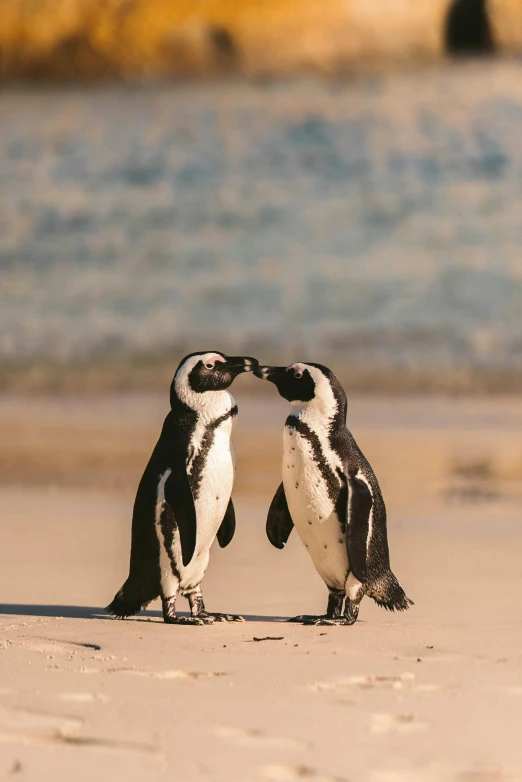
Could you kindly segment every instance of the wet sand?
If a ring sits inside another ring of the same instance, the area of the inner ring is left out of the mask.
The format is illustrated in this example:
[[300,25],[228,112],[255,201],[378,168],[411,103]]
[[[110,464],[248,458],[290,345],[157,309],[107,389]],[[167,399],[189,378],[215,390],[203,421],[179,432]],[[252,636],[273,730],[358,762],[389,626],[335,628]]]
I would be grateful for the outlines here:
[[522,634],[519,563],[522,540],[519,487],[521,403],[507,400],[350,400],[350,423],[358,441],[374,465],[387,499],[392,566],[416,605],[407,614],[388,614],[365,598],[358,623],[350,628],[307,628],[282,621],[296,613],[324,611],[327,593],[295,533],[282,553],[272,548],[264,535],[265,512],[277,483],[281,430],[287,406],[280,399],[252,400],[238,398],[241,412],[235,434],[239,468],[235,502],[238,521],[237,535],[225,551],[215,547],[203,589],[210,610],[244,613],[245,623],[192,627],[164,626],[157,603],[134,621],[112,621],[102,610],[126,576],[133,487],[166,411],[163,400],[153,397],[89,400],[0,400],[1,463],[9,484],[0,489],[0,777],[28,780],[94,779],[273,782],[303,778],[360,782],[501,782],[522,779],[522,751],[518,737],[522,720]]

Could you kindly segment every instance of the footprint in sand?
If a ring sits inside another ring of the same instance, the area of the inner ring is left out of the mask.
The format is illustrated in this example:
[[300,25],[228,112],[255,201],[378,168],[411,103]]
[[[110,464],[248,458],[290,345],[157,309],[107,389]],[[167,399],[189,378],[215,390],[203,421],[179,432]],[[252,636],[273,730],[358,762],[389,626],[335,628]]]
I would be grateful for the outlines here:
[[402,690],[403,688],[414,689],[418,692],[436,692],[444,689],[440,684],[431,683],[415,684],[415,674],[406,672],[397,676],[369,675],[354,676],[331,682],[316,682],[310,686],[313,691],[326,691],[341,692],[351,689],[361,689],[365,690],[374,689],[383,689]]
[[133,669],[125,671],[126,673],[160,679],[184,679],[195,680],[222,677],[227,675],[227,672],[205,671],[175,670],[153,671],[131,670]]
[[305,765],[297,765],[293,766],[285,765],[271,765],[261,767],[259,771],[262,779],[272,782],[289,782],[300,779],[309,779],[315,782],[347,782],[349,781],[345,778],[322,774],[315,769]]
[[406,672],[397,676],[374,675],[372,674],[347,677],[333,682],[316,682],[310,686],[312,690],[319,691],[341,691],[352,688],[369,689],[377,688],[382,689],[401,689],[405,686],[412,686],[415,678],[414,673]]
[[197,680],[199,679],[220,677],[228,675],[226,672],[204,671],[171,670],[159,671],[151,671],[136,669],[132,667],[115,668],[90,668],[85,666],[80,669],[80,673],[87,674],[116,674],[121,673],[151,678],[167,680],[172,679]]
[[233,727],[220,726],[215,729],[215,734],[222,738],[229,740],[233,743],[240,746],[264,748],[278,748],[299,749],[311,747],[311,743],[304,740],[266,735],[260,729],[245,729]]
[[19,743],[34,745],[57,744],[79,747],[89,747],[120,752],[135,752],[159,757],[163,755],[158,747],[144,743],[99,737],[82,736],[78,735],[83,725],[83,719],[67,715],[57,715],[48,713],[18,709],[0,710],[0,742],[9,743]]
[[26,733],[32,735],[44,737],[53,735],[72,736],[77,734],[84,722],[81,718],[68,715],[59,715],[43,712],[15,708],[0,710],[0,736],[6,732],[12,735],[22,735]]
[[37,640],[24,643],[25,650],[38,652],[47,656],[56,655],[70,654],[78,649],[75,649],[71,646],[67,646],[58,643],[41,640],[42,641]]
[[414,716],[410,714],[400,714],[378,713],[372,715],[371,730],[371,734],[412,734],[429,732],[429,724],[415,720]]
[[[68,655],[72,658],[78,654],[89,652],[100,651],[101,647],[98,644],[69,641],[61,641],[53,639],[41,638],[36,638],[22,644],[25,650],[34,651],[44,655],[51,659],[56,656],[61,656]],[[109,659],[107,658],[102,658],[98,656],[98,659]]]

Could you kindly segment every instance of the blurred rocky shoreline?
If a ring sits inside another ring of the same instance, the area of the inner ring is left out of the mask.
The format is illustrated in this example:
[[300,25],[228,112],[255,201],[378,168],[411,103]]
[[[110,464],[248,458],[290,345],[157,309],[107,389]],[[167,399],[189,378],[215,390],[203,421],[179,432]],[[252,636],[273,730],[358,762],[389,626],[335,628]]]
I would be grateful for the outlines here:
[[305,0],[95,0],[0,0],[0,80],[5,83],[19,82],[122,81],[137,82],[232,75],[261,78],[311,71],[332,75],[413,62],[439,60],[446,54],[516,53],[522,50],[522,4],[516,0]]

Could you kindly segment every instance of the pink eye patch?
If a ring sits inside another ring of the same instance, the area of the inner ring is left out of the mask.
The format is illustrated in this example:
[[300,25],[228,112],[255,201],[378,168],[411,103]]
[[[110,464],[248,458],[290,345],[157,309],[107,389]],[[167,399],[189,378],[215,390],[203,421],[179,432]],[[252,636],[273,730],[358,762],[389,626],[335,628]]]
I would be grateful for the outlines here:
[[213,369],[216,363],[225,363],[224,358],[218,354],[207,354],[204,358],[204,364],[207,369]]

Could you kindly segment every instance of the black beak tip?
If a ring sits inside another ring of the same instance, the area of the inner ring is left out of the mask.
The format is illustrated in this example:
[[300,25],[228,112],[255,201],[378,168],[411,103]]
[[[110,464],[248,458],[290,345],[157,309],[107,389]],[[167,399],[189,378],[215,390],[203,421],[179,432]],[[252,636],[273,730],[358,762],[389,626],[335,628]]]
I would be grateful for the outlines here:
[[264,380],[268,379],[268,377],[270,373],[271,367],[265,366],[260,366],[259,363],[257,367],[254,371],[254,375],[258,378]]
[[252,357],[244,357],[243,362],[244,360],[244,370],[242,371],[249,372],[256,372],[259,366],[259,361]]
[[227,357],[227,367],[235,373],[250,372],[256,369],[259,365],[258,360],[252,357],[246,356],[239,356],[235,357]]

